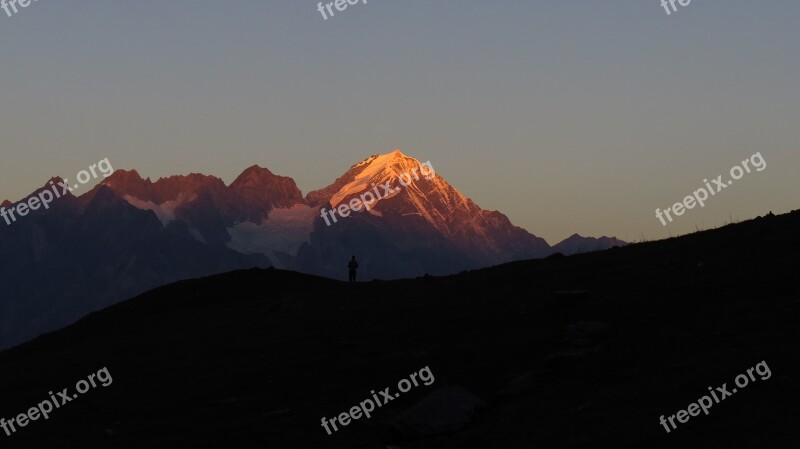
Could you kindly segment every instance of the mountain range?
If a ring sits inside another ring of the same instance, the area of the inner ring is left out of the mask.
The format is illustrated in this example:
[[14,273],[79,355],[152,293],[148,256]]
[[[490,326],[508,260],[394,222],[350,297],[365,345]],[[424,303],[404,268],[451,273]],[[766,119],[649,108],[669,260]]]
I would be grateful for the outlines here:
[[[79,198],[67,193],[45,210],[33,211],[22,220],[0,228],[0,251],[5,255],[0,274],[4,286],[0,300],[0,349],[66,325],[90,312],[167,283],[241,268],[270,266],[343,280],[347,261],[355,254],[361,266],[359,276],[361,280],[406,278],[427,275],[444,275],[518,260],[540,258],[558,252],[566,255],[626,245],[616,238],[586,238],[576,235],[554,246],[514,224],[501,212],[483,210],[434,171],[428,176],[412,176],[402,187],[397,180],[420,169],[423,163],[398,151],[372,156],[354,165],[327,187],[303,195],[293,180],[256,165],[246,169],[228,186],[218,177],[201,174],[173,176],[156,180],[144,179],[134,170],[118,170]],[[400,190],[376,199],[370,206],[328,225],[320,213],[347,204],[386,183]],[[15,204],[5,200],[2,207],[11,208]]]
[[[796,280],[800,211],[782,215],[768,216],[680,237],[580,255],[514,262],[448,276],[348,284],[340,281],[277,269],[247,269],[166,285],[87,316],[75,324],[0,353],[0,385],[4,386],[0,417],[11,418],[67,387],[106,366],[114,384],[96,388],[9,436],[0,433],[5,448],[276,448],[389,449],[649,448],[702,447],[738,449],[800,447],[797,404],[800,361],[796,348],[800,302]],[[329,436],[320,424],[321,417],[335,417],[389,386],[396,393],[399,382],[428,366],[436,382],[415,387]],[[667,434],[658,417],[673,415],[724,383],[732,394]],[[772,370],[769,380],[756,376],[743,388],[737,383],[762,360]]]

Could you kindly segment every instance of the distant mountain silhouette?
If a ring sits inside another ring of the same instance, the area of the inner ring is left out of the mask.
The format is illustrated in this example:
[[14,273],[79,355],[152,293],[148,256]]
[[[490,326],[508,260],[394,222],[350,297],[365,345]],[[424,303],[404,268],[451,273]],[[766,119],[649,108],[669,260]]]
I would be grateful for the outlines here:
[[[249,167],[229,186],[217,177],[200,174],[167,177],[154,182],[135,171],[118,170],[80,198],[70,195],[54,201],[50,211],[37,210],[10,226],[0,223],[0,245],[6,261],[15,261],[0,268],[0,276],[8,287],[0,301],[0,349],[69,323],[90,312],[168,282],[241,268],[272,266],[341,279],[347,277],[346,262],[356,253],[360,262],[359,279],[390,279],[449,274],[513,261],[547,256],[554,251],[544,240],[511,223],[503,213],[481,209],[438,175],[427,180],[422,174],[400,192],[376,202],[369,212],[355,212],[328,227],[320,216],[321,209],[337,206],[388,181],[398,188],[397,178],[420,168],[421,162],[398,151],[383,155],[374,155],[355,165],[331,185],[303,196],[293,180],[258,166]],[[577,238],[570,246],[558,250],[566,254],[605,249],[625,242]]]
[[603,236],[599,238],[588,237],[583,237],[578,234],[573,235],[557,244],[552,247],[553,251],[567,255],[599,251],[611,248],[615,246],[620,247],[627,245],[628,243],[616,238]]
[[101,309],[122,299],[174,281],[254,266],[269,266],[264,256],[247,256],[221,246],[206,245],[197,241],[177,221],[165,228],[153,212],[134,208],[107,187],[101,186],[79,199],[69,194],[53,202],[49,210],[33,211],[12,226],[0,225],[0,253],[5,257],[0,269],[3,289],[0,298],[0,348],[4,348],[68,324],[92,311]]
[[[47,448],[69,444],[83,448],[168,447],[486,448],[673,447],[780,448],[798,447],[800,436],[796,429],[800,361],[796,349],[800,306],[796,280],[800,211],[780,216],[769,216],[690,235],[589,254],[519,262],[449,276],[352,284],[281,270],[245,270],[168,285],[86,317],[75,324],[0,354],[0,383],[5,386],[0,416],[12,417],[44,399],[48,390],[65,387],[105,366],[115,378],[111,387],[96,389],[9,437],[0,435],[5,448]],[[320,426],[320,418],[335,416],[387,386],[394,390],[399,380],[428,365],[437,380],[430,387],[418,387],[330,436]],[[674,414],[707,393],[707,386],[732,385],[736,376],[763,360],[770,366],[772,378],[757,381],[666,435],[658,416]],[[102,189],[89,207],[99,213],[115,206],[149,232],[163,230],[153,215],[125,205]]]

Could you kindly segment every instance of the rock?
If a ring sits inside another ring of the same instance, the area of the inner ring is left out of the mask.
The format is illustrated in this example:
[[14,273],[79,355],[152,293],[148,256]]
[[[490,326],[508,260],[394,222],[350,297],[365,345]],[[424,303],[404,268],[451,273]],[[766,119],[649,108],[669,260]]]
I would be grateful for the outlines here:
[[501,390],[498,394],[498,396],[516,396],[532,389],[535,383],[535,376],[533,372],[528,372],[514,379],[509,386]]
[[568,336],[576,338],[582,338],[594,336],[601,334],[608,330],[612,326],[609,324],[604,322],[594,321],[580,321],[580,322],[566,326],[566,331]]
[[415,437],[448,433],[459,429],[467,424],[478,409],[486,406],[484,401],[460,387],[454,386],[449,386],[440,389],[430,394],[409,409],[399,415],[391,421],[391,427],[404,436]]

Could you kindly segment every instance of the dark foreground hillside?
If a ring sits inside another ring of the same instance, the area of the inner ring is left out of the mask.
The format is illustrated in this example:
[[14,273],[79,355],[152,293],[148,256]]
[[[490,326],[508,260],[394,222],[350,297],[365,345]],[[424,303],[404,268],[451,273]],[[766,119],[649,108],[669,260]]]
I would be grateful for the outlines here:
[[[800,448],[800,288],[800,212],[764,218],[684,237],[585,255],[509,264],[450,277],[351,285],[278,270],[248,270],[170,285],[87,317],[71,327],[0,354],[0,416],[9,420],[66,387],[106,366],[114,381],[109,387],[97,387],[8,437],[0,429],[0,447],[17,448],[530,448]],[[398,381],[428,366],[436,381],[417,387],[329,436],[319,422],[341,414],[388,386],[396,393]],[[735,377],[765,360],[772,377],[755,381],[667,434],[658,417],[674,415],[725,382],[732,391]]]

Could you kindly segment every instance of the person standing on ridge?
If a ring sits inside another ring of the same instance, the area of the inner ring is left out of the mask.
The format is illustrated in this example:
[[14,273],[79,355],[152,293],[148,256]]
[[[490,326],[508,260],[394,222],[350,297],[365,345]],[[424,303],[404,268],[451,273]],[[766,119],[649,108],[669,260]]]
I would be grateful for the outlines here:
[[352,283],[356,282],[356,275],[358,267],[358,264],[354,255],[352,258],[349,263],[348,265],[349,271],[349,281]]

